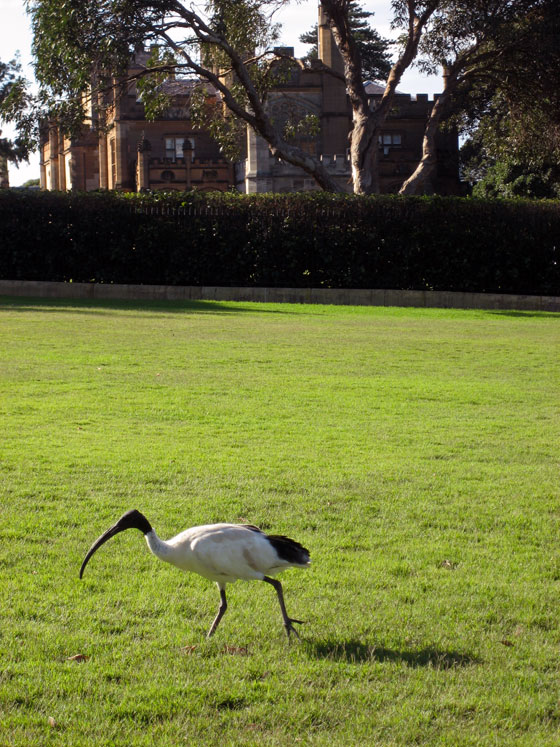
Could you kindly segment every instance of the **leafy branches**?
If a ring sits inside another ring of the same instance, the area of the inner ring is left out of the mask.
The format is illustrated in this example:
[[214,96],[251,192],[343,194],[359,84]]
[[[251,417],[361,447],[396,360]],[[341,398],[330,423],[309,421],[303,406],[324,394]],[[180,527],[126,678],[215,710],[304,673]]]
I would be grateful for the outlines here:
[[[33,23],[37,76],[47,99],[54,104],[58,98],[77,101],[91,90],[92,101],[96,99],[96,92],[116,83],[126,72],[130,58],[135,50],[147,44],[160,44],[171,56],[138,72],[148,113],[156,111],[165,103],[158,88],[164,69],[190,73],[209,83],[218,94],[218,107],[209,120],[215,134],[222,133],[227,141],[226,149],[230,151],[235,139],[230,121],[219,122],[220,107],[257,131],[267,142],[272,154],[303,169],[325,189],[338,192],[339,187],[320,162],[294,144],[286,141],[275,126],[266,109],[266,100],[271,80],[271,63],[275,58],[273,45],[279,33],[273,17],[281,0],[209,0],[202,9],[183,0],[28,0]],[[195,117],[208,112],[208,107],[195,102]]]
[[0,61],[0,120],[15,123],[19,130],[18,136],[14,139],[0,138],[0,155],[16,163],[26,159],[35,145],[29,134],[35,124],[33,118],[35,114],[33,106],[33,98],[29,91],[29,82],[23,77],[21,63],[17,57],[7,62]]
[[[553,55],[544,57],[542,46],[538,40],[543,13],[548,17],[552,9],[551,0],[443,0],[433,14],[431,25],[421,42],[419,66],[426,72],[433,73],[441,67],[445,73],[445,85],[443,93],[435,102],[425,133],[422,158],[417,168],[400,190],[404,193],[415,193],[424,189],[435,167],[435,136],[441,121],[446,118],[461,130],[475,129],[481,125],[497,135],[503,124],[513,134],[523,120],[531,117],[528,110],[536,111],[539,91],[543,95],[541,102],[546,102],[546,93],[542,84],[547,80],[541,63],[546,59],[548,67]],[[540,84],[535,74],[541,66]],[[505,144],[509,138],[503,139],[503,130],[498,137]],[[556,70],[560,72],[560,67],[556,62]],[[530,91],[530,101],[525,94]]]

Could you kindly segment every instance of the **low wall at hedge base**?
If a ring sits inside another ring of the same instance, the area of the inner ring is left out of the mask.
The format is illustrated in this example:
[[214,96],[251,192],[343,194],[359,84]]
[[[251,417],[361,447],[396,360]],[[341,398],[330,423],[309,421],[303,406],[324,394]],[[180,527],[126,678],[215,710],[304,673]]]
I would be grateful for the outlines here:
[[471,309],[560,312],[560,296],[539,296],[460,292],[371,289],[274,288],[260,287],[181,286],[159,285],[76,283],[0,280],[0,295],[44,299],[140,300],[193,301],[224,301],[282,303],[298,303],[336,305],[351,305]]

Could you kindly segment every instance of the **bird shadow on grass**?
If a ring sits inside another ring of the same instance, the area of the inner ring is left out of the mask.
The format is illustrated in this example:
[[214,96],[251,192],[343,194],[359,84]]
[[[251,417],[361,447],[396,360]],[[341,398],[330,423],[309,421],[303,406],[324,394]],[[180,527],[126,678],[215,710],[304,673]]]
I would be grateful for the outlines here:
[[349,663],[382,662],[400,662],[412,668],[427,667],[444,670],[460,667],[464,667],[479,663],[479,659],[472,655],[455,651],[441,650],[434,647],[426,647],[416,650],[397,650],[371,644],[366,644],[357,640],[342,641],[331,639],[320,641],[305,641],[305,648],[308,654],[315,658],[330,659],[334,661],[345,661]]
[[558,312],[543,310],[541,311],[537,310],[533,311],[529,310],[526,311],[522,310],[510,310],[507,309],[503,310],[488,310],[490,315],[509,317],[526,318],[545,318],[558,319]]

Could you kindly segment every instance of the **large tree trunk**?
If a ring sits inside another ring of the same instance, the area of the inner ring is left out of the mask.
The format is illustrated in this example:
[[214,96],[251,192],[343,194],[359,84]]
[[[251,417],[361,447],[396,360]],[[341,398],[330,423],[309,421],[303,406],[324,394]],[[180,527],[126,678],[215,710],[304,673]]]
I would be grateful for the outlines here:
[[457,75],[447,72],[444,76],[444,91],[435,101],[425,128],[422,150],[422,157],[413,173],[408,177],[399,190],[399,194],[410,195],[420,194],[432,191],[431,183],[437,167],[437,158],[436,137],[444,110],[456,86],[457,80]]
[[370,194],[378,191],[376,162],[377,150],[372,144],[375,133],[372,127],[372,121],[370,117],[359,116],[354,111],[353,128],[350,134],[350,159],[354,194]]
[[375,136],[370,117],[368,98],[363,85],[360,55],[350,27],[347,0],[321,0],[321,5],[325,13],[344,65],[344,75],[352,110],[352,121],[353,125],[350,135],[350,157],[354,194],[370,194],[375,188],[375,177],[373,173],[372,143]]

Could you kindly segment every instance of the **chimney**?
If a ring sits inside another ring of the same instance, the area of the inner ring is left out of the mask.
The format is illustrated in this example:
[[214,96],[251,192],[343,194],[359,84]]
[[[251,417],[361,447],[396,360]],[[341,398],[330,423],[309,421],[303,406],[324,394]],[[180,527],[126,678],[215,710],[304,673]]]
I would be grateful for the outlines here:
[[323,63],[337,72],[344,74],[344,64],[332,33],[328,17],[321,5],[319,5],[318,32],[318,52],[319,58]]

